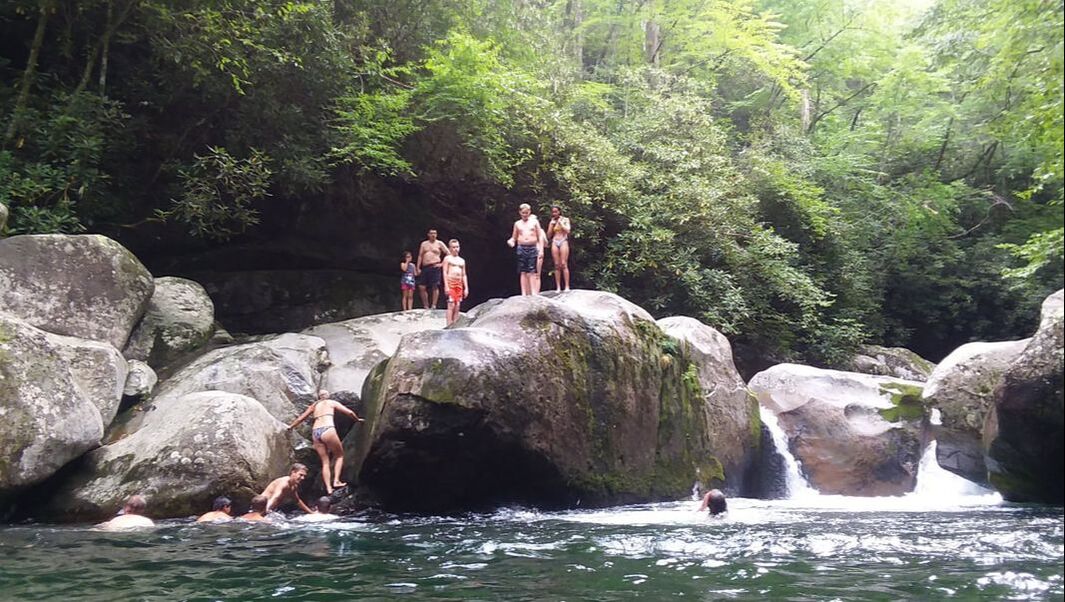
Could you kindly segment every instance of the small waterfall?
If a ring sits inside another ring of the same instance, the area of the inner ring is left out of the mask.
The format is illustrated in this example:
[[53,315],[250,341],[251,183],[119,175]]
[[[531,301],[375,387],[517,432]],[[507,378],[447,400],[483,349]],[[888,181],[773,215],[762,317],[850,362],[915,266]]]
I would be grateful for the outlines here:
[[802,475],[799,463],[792,454],[789,449],[786,435],[780,426],[776,415],[771,411],[760,405],[759,409],[761,420],[771,435],[777,453],[783,458],[785,467],[785,482],[788,498],[804,498],[819,495],[817,491],[810,486]]
[[[916,497],[935,499],[948,502],[957,501],[975,496],[997,496],[998,494],[992,491],[940,467],[936,458],[937,442],[933,439],[924,450],[919,464],[914,491],[910,495]],[[942,424],[939,409],[933,409],[930,421],[933,425]]]

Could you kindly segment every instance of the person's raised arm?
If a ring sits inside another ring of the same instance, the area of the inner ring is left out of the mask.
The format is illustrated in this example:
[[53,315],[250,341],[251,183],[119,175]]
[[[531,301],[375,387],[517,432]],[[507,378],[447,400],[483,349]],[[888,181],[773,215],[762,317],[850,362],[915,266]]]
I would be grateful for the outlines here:
[[289,430],[293,429],[311,415],[317,402],[312,402],[301,415],[294,420],[288,427]]
[[348,416],[354,420],[358,422],[364,422],[365,420],[359,417],[354,411],[347,407],[341,403],[335,402],[334,409]]
[[708,509],[710,496],[709,492],[703,496],[702,502],[700,507],[698,511],[702,512]]

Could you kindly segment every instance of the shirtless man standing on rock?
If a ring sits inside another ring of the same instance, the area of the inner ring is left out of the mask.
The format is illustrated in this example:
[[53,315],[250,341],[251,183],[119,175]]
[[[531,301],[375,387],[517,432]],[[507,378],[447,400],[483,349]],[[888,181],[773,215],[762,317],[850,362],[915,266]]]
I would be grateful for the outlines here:
[[[441,267],[444,257],[448,255],[448,248],[443,242],[437,239],[437,233],[436,229],[430,229],[427,234],[427,239],[420,244],[416,266],[416,272],[418,276],[418,288],[424,309],[436,309],[439,298],[440,290],[443,284]],[[431,306],[430,302],[429,288],[431,288]]]
[[546,237],[536,217],[531,215],[531,206],[523,203],[519,207],[519,214],[521,218],[514,223],[511,237],[507,242],[508,246],[515,247],[522,295],[533,295],[539,292],[538,262],[542,259]]

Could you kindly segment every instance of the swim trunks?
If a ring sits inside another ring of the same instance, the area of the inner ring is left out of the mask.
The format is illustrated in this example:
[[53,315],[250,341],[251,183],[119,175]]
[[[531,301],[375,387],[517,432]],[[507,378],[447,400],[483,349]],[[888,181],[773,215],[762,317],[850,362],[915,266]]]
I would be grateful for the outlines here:
[[448,289],[448,294],[449,302],[457,304],[461,303],[463,298],[464,290],[463,284],[461,282],[457,283],[450,283]]
[[423,267],[421,271],[419,284],[428,288],[434,288],[440,286],[442,283],[442,270],[439,263],[435,266],[431,266]]
[[312,429],[312,439],[315,441],[320,441],[324,433],[330,429],[335,429],[335,426],[324,426]]
[[516,252],[518,263],[518,269],[519,273],[535,273],[538,254],[538,248],[536,244],[520,244],[516,246]]

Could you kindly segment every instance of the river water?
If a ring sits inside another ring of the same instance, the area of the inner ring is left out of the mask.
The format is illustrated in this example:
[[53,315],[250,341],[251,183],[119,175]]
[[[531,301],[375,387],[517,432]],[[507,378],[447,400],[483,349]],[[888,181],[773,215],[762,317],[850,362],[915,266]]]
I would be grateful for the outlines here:
[[1058,600],[1065,599],[1063,509],[1013,505],[937,467],[933,447],[924,455],[915,492],[901,497],[859,498],[820,495],[801,483],[792,483],[792,498],[772,501],[732,498],[726,518],[708,518],[693,500],[593,510],[547,512],[519,509],[451,517],[421,517],[369,514],[322,524],[299,523],[198,525],[188,520],[164,521],[155,529],[122,533],[99,532],[89,526],[15,525],[0,527],[0,599],[5,600],[393,600],[669,600],[930,600]]

